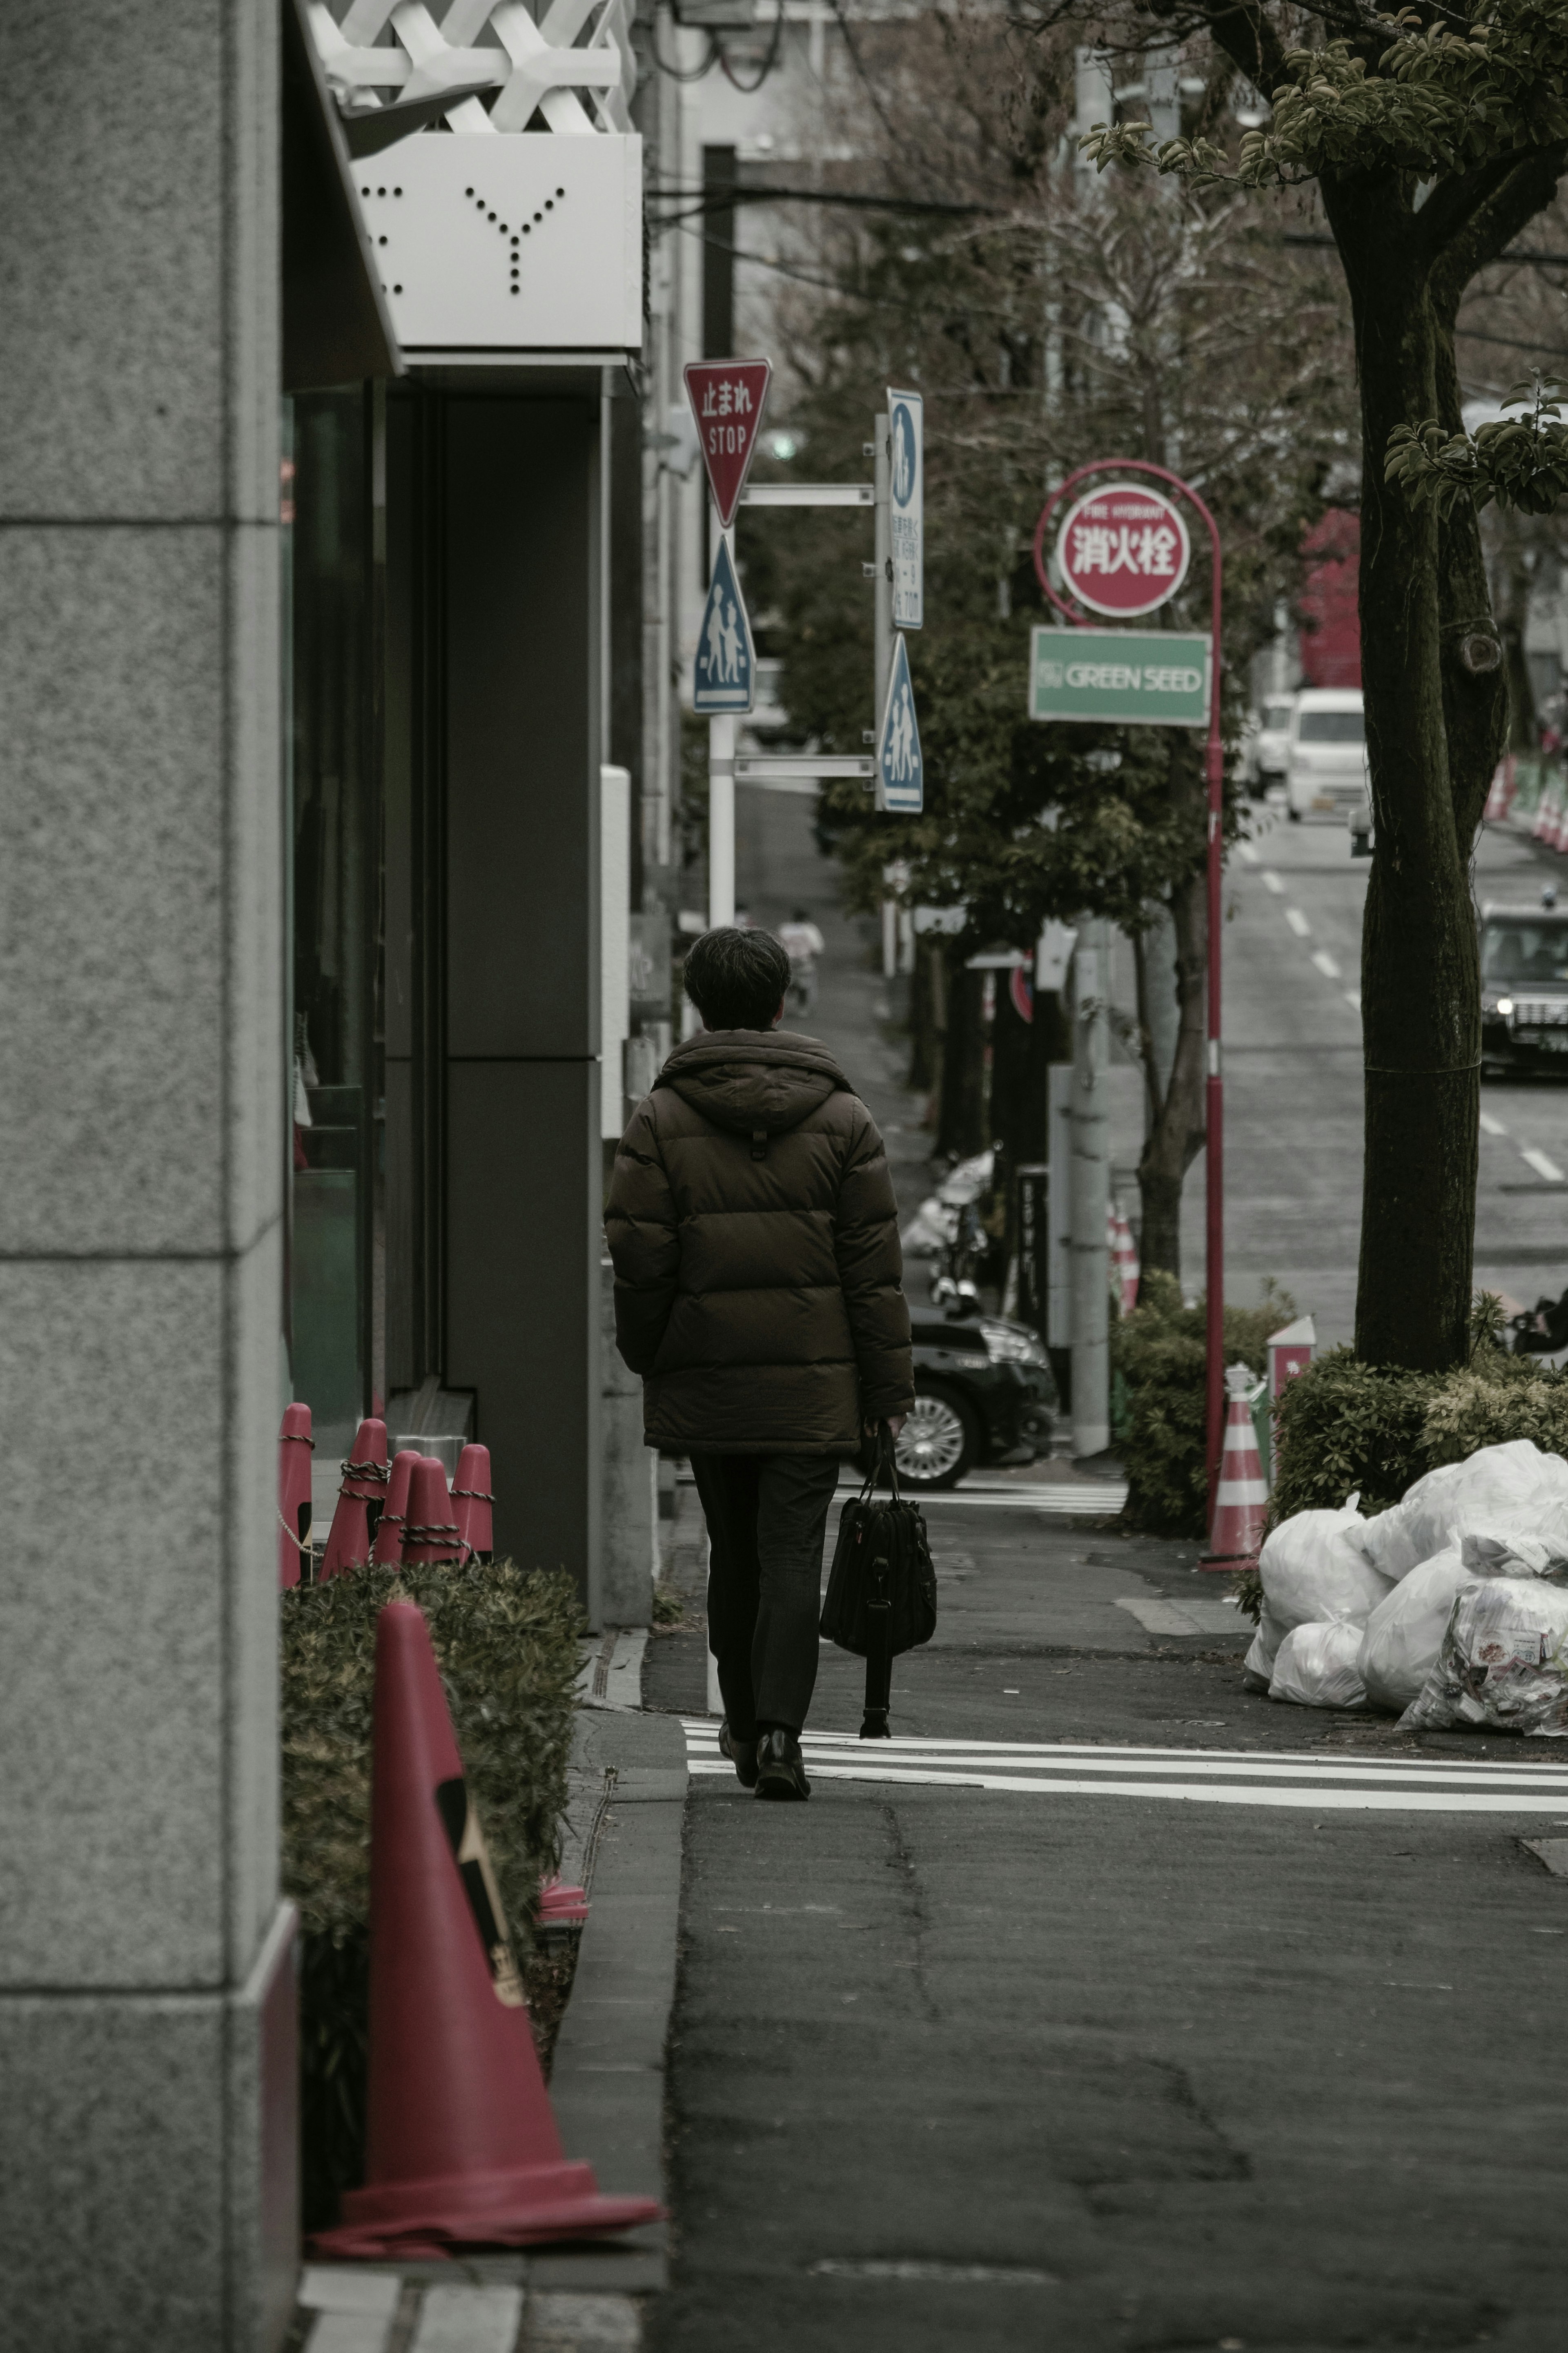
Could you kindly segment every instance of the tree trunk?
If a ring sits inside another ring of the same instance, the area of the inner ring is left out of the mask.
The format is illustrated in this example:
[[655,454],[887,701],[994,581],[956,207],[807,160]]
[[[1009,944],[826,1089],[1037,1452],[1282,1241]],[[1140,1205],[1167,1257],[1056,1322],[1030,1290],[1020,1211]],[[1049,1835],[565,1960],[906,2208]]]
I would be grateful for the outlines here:
[[960,966],[949,974],[947,1029],[944,1046],[938,1149],[963,1160],[985,1149],[985,1043],[983,1023],[983,973]]
[[1532,754],[1539,750],[1539,724],[1524,642],[1530,610],[1531,581],[1530,549],[1525,545],[1521,518],[1498,518],[1501,543],[1500,591],[1497,618],[1503,652],[1509,704],[1508,746],[1516,754]]
[[1140,1242],[1141,1282],[1155,1270],[1181,1278],[1181,1207],[1184,1177],[1205,1140],[1205,988],[1207,949],[1206,875],[1202,866],[1172,892],[1170,912],[1174,950],[1178,1029],[1168,1083],[1162,1085],[1147,1010],[1149,976],[1143,942],[1138,944],[1140,1041],[1151,1118],[1138,1171],[1142,1217]]
[[1375,833],[1363,940],[1365,1158],[1356,1325],[1356,1353],[1369,1363],[1442,1371],[1463,1359],[1470,1300],[1479,1120],[1479,961],[1468,861],[1500,741],[1496,691],[1463,669],[1458,654],[1467,636],[1494,634],[1476,518],[1467,502],[1446,528],[1384,480],[1384,458],[1392,427],[1436,415],[1459,425],[1449,329],[1436,309],[1415,227],[1390,177],[1367,175],[1353,182],[1324,180],[1324,198],[1352,295],[1364,445],[1360,583],[1363,671]]

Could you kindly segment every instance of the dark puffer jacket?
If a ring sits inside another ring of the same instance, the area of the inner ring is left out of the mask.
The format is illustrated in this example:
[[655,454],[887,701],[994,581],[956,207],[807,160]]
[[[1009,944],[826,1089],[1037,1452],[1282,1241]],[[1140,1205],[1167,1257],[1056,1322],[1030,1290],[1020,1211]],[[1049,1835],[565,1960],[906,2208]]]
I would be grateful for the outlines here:
[[605,1222],[615,1270],[617,1345],[627,1367],[644,1377],[646,1439],[650,1445],[724,1452],[826,1452],[855,1448],[862,1423],[909,1409],[913,1398],[910,1333],[892,1186],[879,1130],[826,1050],[815,1040],[785,1032],[704,1032],[678,1048],[632,1119],[617,1152]]

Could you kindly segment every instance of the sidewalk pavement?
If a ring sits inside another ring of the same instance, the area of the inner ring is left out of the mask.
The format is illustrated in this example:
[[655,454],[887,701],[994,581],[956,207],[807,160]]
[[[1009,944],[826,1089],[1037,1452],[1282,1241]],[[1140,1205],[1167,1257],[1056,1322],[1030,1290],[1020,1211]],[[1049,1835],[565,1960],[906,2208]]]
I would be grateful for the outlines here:
[[[721,1766],[705,1723],[695,1622],[649,1643],[646,1696],[692,1717],[679,1983],[669,2053],[668,2111],[675,2234],[670,2288],[648,2311],[650,2353],[1173,2353],[1176,2348],[1313,2353],[1363,2345],[1497,2345],[1510,2353],[1557,2353],[1563,2320],[1551,2267],[1540,2264],[1568,2179],[1555,2118],[1568,2096],[1568,2056],[1557,2033],[1568,1889],[1530,1848],[1552,1826],[1561,1760],[1518,1741],[1401,1737],[1392,1722],[1275,1706],[1240,1687],[1248,1628],[1195,1565],[1197,1547],[1085,1531],[1020,1508],[970,1509],[926,1499],[942,1608],[933,1643],[895,1662],[892,1748],[858,1744],[859,1663],[825,1649],[811,1726],[814,1791],[808,1806],[759,1806]],[[696,1616],[694,1531],[678,1523],[689,1619]],[[1543,1780],[1517,1816],[1510,1776],[1532,1762]]]
[[[688,1779],[684,1732],[676,1718],[638,1713],[641,1644],[622,1643],[631,1657],[604,1677],[615,1698],[585,1701],[574,1727],[562,1876],[586,1887],[591,1897],[568,2003],[557,2037],[549,2091],[565,2155],[593,2162],[601,2189],[668,2199],[663,2163],[665,2044],[675,1984],[683,1809]],[[309,2266],[301,2278],[291,2348],[313,2353],[633,2353],[642,2343],[645,2300],[667,2285],[667,2226],[658,2222],[599,2246],[563,2246],[449,2262]],[[593,1643],[587,1666],[590,1693],[599,1648]]]

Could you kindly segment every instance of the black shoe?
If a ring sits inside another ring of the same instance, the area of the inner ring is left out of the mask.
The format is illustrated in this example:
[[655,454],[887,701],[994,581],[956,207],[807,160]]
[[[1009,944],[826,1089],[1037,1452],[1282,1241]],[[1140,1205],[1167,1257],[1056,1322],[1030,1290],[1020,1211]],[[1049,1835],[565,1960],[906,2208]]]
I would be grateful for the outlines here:
[[718,1737],[718,1744],[721,1753],[734,1764],[737,1776],[742,1787],[748,1790],[756,1788],[758,1778],[757,1743],[738,1741],[731,1733],[726,1719],[721,1722]]
[[800,1743],[795,1734],[777,1727],[763,1734],[756,1745],[756,1793],[759,1798],[787,1800],[804,1800],[810,1797],[810,1785],[805,1771]]

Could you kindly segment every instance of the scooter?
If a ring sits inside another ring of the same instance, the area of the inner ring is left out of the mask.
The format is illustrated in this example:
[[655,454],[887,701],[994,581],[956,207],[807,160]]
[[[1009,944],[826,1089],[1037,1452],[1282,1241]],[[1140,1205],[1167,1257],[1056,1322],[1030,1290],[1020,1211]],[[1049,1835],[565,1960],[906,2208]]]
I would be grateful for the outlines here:
[[1521,1356],[1552,1356],[1568,1350],[1568,1291],[1559,1300],[1539,1299],[1535,1310],[1523,1312],[1510,1319],[1506,1327],[1510,1353]]

